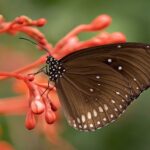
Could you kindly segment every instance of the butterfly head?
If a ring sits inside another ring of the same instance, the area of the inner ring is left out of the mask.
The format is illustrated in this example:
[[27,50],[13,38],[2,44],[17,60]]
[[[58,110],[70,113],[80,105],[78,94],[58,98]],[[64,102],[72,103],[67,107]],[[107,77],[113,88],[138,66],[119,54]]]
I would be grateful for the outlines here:
[[58,60],[57,60],[53,57],[52,56],[48,56],[46,62],[46,69],[45,73],[48,75],[50,80],[55,82],[58,78],[62,77],[62,75],[65,71],[65,68],[64,68],[62,63]]

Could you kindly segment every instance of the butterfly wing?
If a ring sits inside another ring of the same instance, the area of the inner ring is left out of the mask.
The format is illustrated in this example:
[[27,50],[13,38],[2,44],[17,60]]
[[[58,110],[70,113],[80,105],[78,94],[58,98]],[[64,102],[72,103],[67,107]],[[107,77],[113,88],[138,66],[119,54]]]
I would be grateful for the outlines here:
[[87,131],[96,130],[94,129],[100,128],[113,121],[117,119],[124,110],[125,110],[132,100],[139,96],[142,91],[150,86],[150,49],[148,45],[139,44],[133,43],[126,43],[117,45],[117,44],[88,48],[74,53],[63,58],[61,61],[66,70],[62,78],[59,78],[56,82],[56,86],[60,100],[62,104],[66,117],[70,125],[80,130]]

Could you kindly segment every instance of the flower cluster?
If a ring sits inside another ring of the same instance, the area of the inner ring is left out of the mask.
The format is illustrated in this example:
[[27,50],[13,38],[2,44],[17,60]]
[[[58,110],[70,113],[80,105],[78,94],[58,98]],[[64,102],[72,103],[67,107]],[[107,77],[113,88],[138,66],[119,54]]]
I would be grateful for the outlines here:
[[[43,18],[37,20],[33,20],[25,16],[21,16],[16,18],[12,21],[8,22],[5,21],[4,17],[0,14],[0,34],[8,33],[12,35],[16,35],[17,33],[22,32],[34,39],[37,43],[40,50],[44,50],[41,48],[46,48],[50,55],[51,55],[58,60],[67,55],[71,53],[79,50],[85,48],[94,46],[107,44],[125,42],[126,40],[125,36],[121,32],[108,33],[103,31],[99,32],[109,26],[111,22],[111,17],[105,14],[104,14],[95,18],[91,23],[87,24],[83,24],[76,27],[72,30],[63,38],[59,41],[54,46],[46,40],[45,36],[35,27],[42,27],[47,21]],[[48,123],[49,124],[53,124],[56,120],[60,116],[56,115],[56,111],[60,106],[57,95],[55,87],[52,85],[49,86],[49,90],[50,92],[46,94],[42,94],[47,87],[47,82],[43,76],[41,79],[37,79],[33,73],[32,75],[33,69],[34,69],[45,63],[47,54],[45,54],[38,59],[34,62],[28,65],[13,71],[14,72],[0,72],[0,81],[9,78],[15,78],[17,82],[23,81],[25,87],[24,90],[25,96],[14,97],[5,99],[6,100],[0,99],[0,114],[21,114],[25,112],[27,113],[26,118],[25,125],[27,129],[33,129],[38,121],[40,122],[40,126],[46,135],[49,127]],[[79,41],[78,35],[83,32],[97,32],[97,35],[87,40],[83,41]]]

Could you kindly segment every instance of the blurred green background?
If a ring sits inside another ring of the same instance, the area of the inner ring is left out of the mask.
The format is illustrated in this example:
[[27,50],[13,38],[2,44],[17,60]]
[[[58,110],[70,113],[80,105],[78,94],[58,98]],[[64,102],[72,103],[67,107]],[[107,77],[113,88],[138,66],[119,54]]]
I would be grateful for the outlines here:
[[[150,6],[150,0],[144,0],[140,1],[134,0],[116,0],[112,1],[106,0],[73,0],[75,1],[67,0],[12,0],[0,0],[0,12],[7,20],[11,20],[16,17],[22,15],[26,15],[33,19],[37,19],[41,17],[47,18],[48,22],[46,26],[40,29],[45,35],[50,42],[55,43],[75,26],[84,23],[88,23],[97,16],[104,13],[110,15],[113,20],[112,25],[106,30],[110,32],[121,31],[127,36],[127,41],[136,42],[141,42],[150,43],[150,14],[149,10]],[[75,149],[80,150],[149,150],[150,148],[150,90],[147,90],[137,99],[117,121],[106,127],[91,133],[84,133],[75,131],[67,125],[65,120],[63,121],[64,131],[59,135],[69,143],[74,146]],[[33,131],[27,131],[24,127],[24,116],[10,116],[8,117],[0,116],[0,125],[3,129],[3,136],[0,136],[1,140],[7,140],[13,145],[15,150],[46,150],[51,149],[51,145],[44,139],[44,137]],[[0,46],[10,49],[10,48],[26,56],[33,55],[30,61],[35,59],[42,54],[40,51],[36,51],[33,46],[24,42],[18,40],[16,36],[0,35]],[[12,96],[13,92],[9,92],[9,81],[0,81],[0,97],[5,97]],[[3,50],[0,48],[0,54],[1,56]],[[3,68],[4,69],[8,67],[2,64]],[[87,35],[83,35],[83,40]],[[64,149],[62,144],[62,150]]]

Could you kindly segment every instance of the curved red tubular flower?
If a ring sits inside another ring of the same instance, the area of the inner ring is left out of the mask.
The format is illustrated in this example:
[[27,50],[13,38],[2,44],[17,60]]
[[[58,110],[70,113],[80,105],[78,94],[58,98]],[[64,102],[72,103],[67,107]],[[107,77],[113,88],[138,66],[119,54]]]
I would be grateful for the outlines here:
[[34,26],[41,27],[45,25],[46,23],[46,19],[42,18],[41,18],[37,20],[32,20],[26,16],[21,16],[14,19],[14,20],[10,22],[6,22],[3,16],[1,14],[0,16],[0,34],[4,33],[8,33],[14,35],[16,35],[18,32],[22,32],[26,34],[35,40],[36,40],[39,45],[40,46],[41,46],[47,49],[48,50],[50,50],[52,47],[53,46],[49,43],[48,42],[45,37],[40,31],[35,28],[34,27]]
[[[124,34],[119,32],[110,33],[104,32],[99,32],[109,26],[112,20],[110,16],[104,14],[95,18],[91,23],[87,24],[83,24],[76,27],[71,31],[54,46],[46,40],[45,36],[35,27],[40,27],[46,24],[46,20],[43,18],[37,20],[33,20],[25,16],[21,16],[16,18],[12,21],[8,22],[5,21],[4,17],[0,14],[0,34],[8,33],[12,35],[16,35],[16,33],[22,32],[26,34],[35,40],[38,44],[40,49],[44,48],[48,50],[51,55],[57,59],[60,59],[65,56],[71,53],[79,50],[85,48],[93,46],[115,43],[126,42],[126,38]],[[41,77],[41,82],[36,78],[34,73],[32,74],[27,74],[30,72],[35,72],[31,70],[34,69],[45,63],[46,57],[48,55],[43,55],[37,60],[31,64],[28,65],[13,71],[14,72],[0,72],[0,79],[13,78],[18,82],[22,81],[26,87],[23,92],[25,96],[20,97],[8,98],[4,101],[0,98],[0,114],[16,114],[27,113],[26,118],[25,124],[26,128],[30,130],[34,128],[38,122],[38,120],[45,120],[45,124],[53,124],[60,117],[57,117],[56,112],[60,106],[55,87],[52,85],[49,86],[49,92],[43,94],[43,93],[47,87],[47,82],[44,77]],[[85,41],[79,41],[78,35],[83,32],[95,32],[95,31],[99,33],[94,37]]]
[[62,47],[67,44],[71,37],[75,37],[76,36],[82,32],[89,32],[98,31],[103,29],[107,27],[111,22],[111,17],[107,15],[101,15],[99,16],[93,20],[90,24],[84,24],[80,25],[75,28],[68,34],[56,44],[55,49],[55,51],[60,50],[61,50]]

